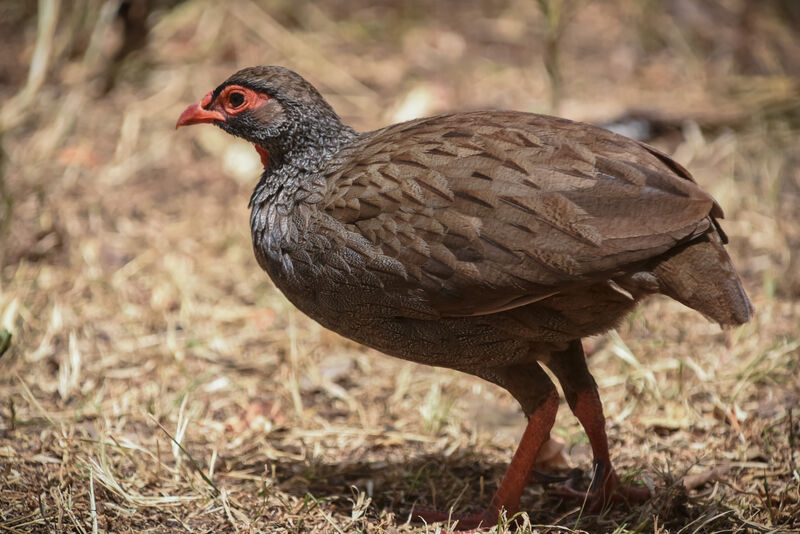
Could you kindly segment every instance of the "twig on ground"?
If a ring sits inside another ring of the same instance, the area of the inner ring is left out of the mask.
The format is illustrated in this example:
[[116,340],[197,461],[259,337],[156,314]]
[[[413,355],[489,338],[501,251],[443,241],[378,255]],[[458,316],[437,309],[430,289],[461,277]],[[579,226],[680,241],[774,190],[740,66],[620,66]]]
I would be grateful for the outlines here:
[[201,477],[213,490],[214,496],[220,496],[220,490],[213,482],[203,471],[191,454],[184,448],[182,444],[175,439],[172,435],[152,414],[148,414],[149,418],[158,425],[161,429],[170,439],[186,456],[194,469]]

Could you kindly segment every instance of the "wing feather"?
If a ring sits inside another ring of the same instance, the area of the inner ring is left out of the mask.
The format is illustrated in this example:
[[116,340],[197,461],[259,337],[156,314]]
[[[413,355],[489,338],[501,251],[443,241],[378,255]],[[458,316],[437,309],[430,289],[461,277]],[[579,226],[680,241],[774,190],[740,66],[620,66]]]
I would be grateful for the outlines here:
[[351,150],[347,164],[328,174],[324,210],[348,230],[366,238],[381,254],[398,261],[405,269],[405,277],[395,275],[384,283],[418,292],[430,307],[445,317],[493,313],[546,298],[570,286],[606,277],[661,254],[684,241],[713,230],[714,216],[722,216],[716,201],[698,187],[685,169],[657,150],[602,129],[545,116],[510,112],[476,112],[434,117],[405,123],[367,134]]

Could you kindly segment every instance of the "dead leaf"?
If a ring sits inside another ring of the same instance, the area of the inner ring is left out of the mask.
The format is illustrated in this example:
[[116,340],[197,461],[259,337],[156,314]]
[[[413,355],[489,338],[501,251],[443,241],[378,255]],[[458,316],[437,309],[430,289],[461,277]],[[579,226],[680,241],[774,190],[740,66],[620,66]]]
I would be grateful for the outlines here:
[[237,434],[249,429],[262,429],[267,432],[272,429],[273,424],[281,424],[285,423],[285,419],[281,413],[281,408],[280,403],[273,403],[269,401],[254,401],[250,403],[242,414],[229,417],[225,422],[225,427],[227,431]]
[[256,327],[260,330],[266,330],[274,323],[276,315],[274,310],[270,308],[256,308],[253,312],[253,320]]
[[685,476],[682,481],[684,488],[688,491],[704,485],[707,483],[720,481],[730,468],[730,466],[722,465],[713,468],[704,472]]
[[58,162],[65,166],[80,166],[91,169],[97,168],[102,163],[99,157],[90,147],[84,146],[72,146],[63,148],[57,155]]
[[550,470],[565,469],[570,467],[568,456],[566,452],[566,445],[564,441],[559,438],[551,438],[543,444],[537,456],[535,463],[536,470]]

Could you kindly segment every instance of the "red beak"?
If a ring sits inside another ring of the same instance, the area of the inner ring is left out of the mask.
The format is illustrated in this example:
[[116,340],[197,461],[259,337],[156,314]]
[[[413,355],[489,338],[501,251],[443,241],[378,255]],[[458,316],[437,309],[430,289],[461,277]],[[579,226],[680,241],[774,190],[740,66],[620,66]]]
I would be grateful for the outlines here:
[[180,116],[176,125],[176,129],[182,126],[203,123],[213,123],[216,121],[225,121],[226,117],[218,111],[206,109],[205,106],[210,105],[212,93],[210,92],[199,102],[188,106],[184,112]]

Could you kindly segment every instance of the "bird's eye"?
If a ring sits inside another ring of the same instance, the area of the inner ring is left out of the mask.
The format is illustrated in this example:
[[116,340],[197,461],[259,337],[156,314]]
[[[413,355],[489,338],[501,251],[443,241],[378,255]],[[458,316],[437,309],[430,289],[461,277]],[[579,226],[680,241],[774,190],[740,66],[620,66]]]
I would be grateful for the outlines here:
[[228,98],[230,105],[234,110],[244,104],[245,98],[244,94],[240,92],[231,92]]

